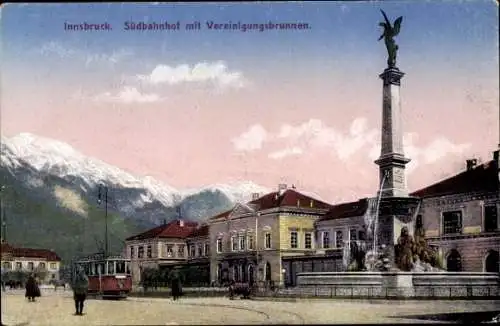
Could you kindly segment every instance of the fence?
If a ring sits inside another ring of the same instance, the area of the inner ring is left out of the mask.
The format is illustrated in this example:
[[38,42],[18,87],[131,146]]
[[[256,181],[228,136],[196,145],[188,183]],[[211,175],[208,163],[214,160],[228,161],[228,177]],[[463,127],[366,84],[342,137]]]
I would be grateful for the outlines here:
[[[257,287],[253,289],[253,295],[257,297],[278,298],[289,298],[358,299],[381,299],[385,300],[398,299],[436,299],[440,300],[455,299],[500,299],[500,290],[496,287],[479,286],[471,285],[465,286],[410,287],[386,287],[354,286],[349,287],[343,286],[327,286],[317,287],[313,286],[303,287],[281,288]],[[184,297],[219,297],[228,296],[229,290],[227,287],[186,287],[182,289]],[[131,296],[149,297],[170,297],[171,293],[169,287],[146,288],[148,289],[136,288],[131,294]]]
[[322,298],[343,298],[362,299],[366,298],[373,299],[500,299],[500,291],[498,286],[470,285],[428,286],[404,287],[355,286],[317,286],[299,287],[284,289],[280,289],[277,291],[264,293],[276,297]]

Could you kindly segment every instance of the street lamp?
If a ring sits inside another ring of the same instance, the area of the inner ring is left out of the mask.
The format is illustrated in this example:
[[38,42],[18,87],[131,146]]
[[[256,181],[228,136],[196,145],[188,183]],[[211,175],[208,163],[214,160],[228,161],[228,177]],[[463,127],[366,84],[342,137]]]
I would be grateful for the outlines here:
[[105,205],[105,243],[104,254],[104,258],[108,258],[108,223],[107,219],[108,215],[108,187],[101,184],[100,183],[98,190],[98,199],[97,201],[99,205],[104,201]]

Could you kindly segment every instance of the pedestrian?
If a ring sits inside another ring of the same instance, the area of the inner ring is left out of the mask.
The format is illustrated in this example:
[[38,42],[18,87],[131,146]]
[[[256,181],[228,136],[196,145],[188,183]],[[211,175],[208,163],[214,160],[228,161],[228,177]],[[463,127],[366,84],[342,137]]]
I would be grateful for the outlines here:
[[172,296],[174,301],[178,299],[180,297],[182,289],[181,286],[181,277],[179,272],[177,269],[173,269],[169,276],[170,279]]
[[34,274],[30,274],[26,283],[25,289],[26,287],[25,297],[27,297],[30,303],[31,302],[35,302],[35,298],[40,296],[41,295],[40,290],[35,278]]
[[75,303],[75,311],[76,309],[75,315],[83,315],[84,303],[86,299],[88,291],[89,281],[87,276],[81,266],[77,266],[72,282],[72,287],[74,296],[73,296]]

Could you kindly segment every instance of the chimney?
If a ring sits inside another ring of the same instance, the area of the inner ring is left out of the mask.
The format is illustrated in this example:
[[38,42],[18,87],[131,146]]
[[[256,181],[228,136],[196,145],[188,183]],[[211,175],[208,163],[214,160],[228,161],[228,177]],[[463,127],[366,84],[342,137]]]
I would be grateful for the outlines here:
[[166,225],[167,224],[167,220],[165,219],[163,219],[163,225]]
[[182,220],[177,221],[180,223],[178,223],[180,227],[184,227],[184,221]]
[[256,200],[259,199],[260,195],[259,193],[253,193],[252,196],[252,200]]
[[468,171],[472,170],[477,164],[477,159],[468,159],[467,161],[466,159],[466,163],[467,171]]
[[279,184],[278,187],[278,191],[280,197],[284,192],[285,192],[287,188],[287,184]]

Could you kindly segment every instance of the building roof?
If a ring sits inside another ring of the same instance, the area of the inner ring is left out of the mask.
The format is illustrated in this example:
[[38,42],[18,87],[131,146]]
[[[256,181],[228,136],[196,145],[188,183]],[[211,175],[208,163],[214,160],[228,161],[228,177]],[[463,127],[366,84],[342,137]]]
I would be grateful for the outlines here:
[[409,195],[422,198],[429,197],[434,197],[455,194],[478,192],[488,192],[499,191],[500,188],[497,161],[493,160],[462,172],[431,185],[416,191]]
[[256,205],[258,210],[262,210],[280,207],[296,207],[305,208],[328,209],[332,206],[331,205],[309,196],[299,192],[294,189],[286,189],[280,196],[278,192],[272,192],[250,202],[248,203],[251,205]]
[[182,220],[173,220],[173,221],[146,231],[140,234],[127,238],[126,241],[133,240],[143,240],[157,238],[180,238],[182,239],[187,237],[199,227],[197,222]]
[[232,212],[234,208],[233,206],[233,208],[227,211],[223,212],[219,214],[209,218],[209,220],[216,220],[220,218],[227,218]]
[[367,197],[354,202],[342,203],[337,205],[331,206],[330,210],[322,217],[317,221],[323,221],[344,218],[355,217],[364,215],[368,207],[368,202]]
[[2,253],[10,253],[13,257],[34,258],[38,258],[45,259],[49,261],[61,261],[61,259],[54,251],[46,249],[14,247],[6,243],[1,243],[1,249]]
[[192,233],[188,236],[189,238],[206,237],[209,235],[209,226],[208,224],[204,224],[192,231]]

